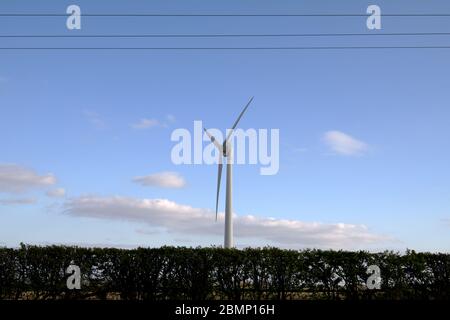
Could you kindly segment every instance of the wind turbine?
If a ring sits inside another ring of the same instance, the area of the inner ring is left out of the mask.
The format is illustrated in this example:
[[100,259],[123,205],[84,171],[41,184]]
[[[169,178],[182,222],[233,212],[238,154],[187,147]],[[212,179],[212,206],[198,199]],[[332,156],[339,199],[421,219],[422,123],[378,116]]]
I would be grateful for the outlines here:
[[224,248],[231,248],[234,246],[233,233],[232,208],[232,163],[233,165],[232,156],[232,148],[230,143],[230,139],[241,118],[251,103],[254,97],[252,97],[242,111],[229,131],[225,140],[221,145],[216,139],[216,138],[209,133],[205,127],[204,131],[219,151],[218,172],[218,176],[216,200],[216,220],[217,222],[218,206],[220,189],[223,164],[223,158],[227,158],[226,187],[225,219]]

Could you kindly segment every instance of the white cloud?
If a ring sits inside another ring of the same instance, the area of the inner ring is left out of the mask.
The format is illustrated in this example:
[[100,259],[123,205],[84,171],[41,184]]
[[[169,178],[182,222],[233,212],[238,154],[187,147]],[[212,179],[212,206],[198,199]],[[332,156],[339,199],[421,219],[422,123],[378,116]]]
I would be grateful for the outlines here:
[[132,124],[131,127],[135,129],[146,129],[158,126],[160,125],[160,123],[157,119],[153,119],[142,118],[139,122]]
[[[83,196],[68,200],[65,204],[65,212],[74,216],[126,220],[144,223],[153,228],[162,228],[171,233],[195,236],[216,237],[223,234],[223,214],[218,215],[220,223],[215,223],[214,214],[211,210],[195,208],[163,199],[140,199],[116,196],[112,197]],[[265,218],[247,215],[248,216],[235,216],[234,221],[235,234],[237,239],[245,238],[258,239],[270,245],[276,244],[282,247],[300,248],[311,247],[319,248],[352,249],[364,248],[393,240],[387,237],[371,233],[366,226],[360,225],[340,223],[330,224],[281,219]]]
[[131,125],[132,128],[140,130],[147,129],[155,127],[160,127],[167,128],[172,124],[176,122],[176,117],[171,114],[167,114],[164,120],[161,121],[157,119],[151,118],[142,118],[137,122]]
[[325,143],[330,147],[332,151],[336,152],[338,154],[350,156],[363,154],[368,148],[367,144],[349,135],[339,131],[329,131],[324,134],[323,138]]
[[145,176],[137,177],[133,178],[134,182],[144,186],[151,186],[167,188],[181,188],[185,186],[186,182],[183,177],[179,174],[175,172],[160,172],[162,173],[157,173]]
[[166,118],[169,123],[173,123],[177,121],[176,120],[175,116],[171,115],[173,114],[168,114],[166,117]]
[[105,121],[103,120],[99,114],[93,111],[88,110],[84,110],[83,112],[83,116],[87,119],[90,124],[97,129],[102,130],[100,129],[105,129],[106,127]]
[[14,164],[0,164],[0,192],[13,193],[21,193],[34,188],[50,186],[55,184],[56,180],[55,176],[51,174],[41,175],[30,169]]
[[24,205],[33,204],[37,202],[37,200],[33,198],[13,198],[11,199],[0,199],[0,205],[6,205],[4,206],[11,205]]
[[61,198],[65,196],[66,192],[64,188],[55,188],[57,189],[53,189],[46,192],[46,195],[49,197],[57,198]]

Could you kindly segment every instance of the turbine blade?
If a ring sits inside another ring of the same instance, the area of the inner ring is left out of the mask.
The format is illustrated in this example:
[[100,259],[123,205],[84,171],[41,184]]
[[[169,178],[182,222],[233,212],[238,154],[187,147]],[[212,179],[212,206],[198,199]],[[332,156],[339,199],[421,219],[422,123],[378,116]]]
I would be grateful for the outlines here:
[[240,114],[239,116],[232,127],[226,139],[227,143],[230,138],[234,130],[238,124],[243,115],[251,103],[254,97],[252,97],[247,104],[243,110]]
[[222,146],[221,144],[217,142],[216,138],[209,133],[205,127],[204,130],[207,135],[210,139],[213,144],[222,152]]
[[222,154],[219,155],[218,173],[217,191],[216,198],[216,221],[217,223],[218,208],[219,198],[221,182],[222,170],[223,166],[222,159]]

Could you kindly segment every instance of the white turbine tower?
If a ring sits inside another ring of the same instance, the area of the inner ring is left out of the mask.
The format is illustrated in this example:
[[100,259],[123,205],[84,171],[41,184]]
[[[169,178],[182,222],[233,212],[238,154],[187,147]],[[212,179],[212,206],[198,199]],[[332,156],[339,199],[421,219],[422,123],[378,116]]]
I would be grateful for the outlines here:
[[217,222],[218,205],[223,164],[223,157],[227,158],[226,194],[225,219],[224,248],[231,248],[234,246],[233,235],[232,206],[232,163],[233,165],[232,156],[232,149],[230,142],[231,137],[241,118],[254,98],[252,97],[247,104],[229,131],[228,135],[222,145],[204,128],[205,132],[219,151],[218,178],[216,200],[216,220]]

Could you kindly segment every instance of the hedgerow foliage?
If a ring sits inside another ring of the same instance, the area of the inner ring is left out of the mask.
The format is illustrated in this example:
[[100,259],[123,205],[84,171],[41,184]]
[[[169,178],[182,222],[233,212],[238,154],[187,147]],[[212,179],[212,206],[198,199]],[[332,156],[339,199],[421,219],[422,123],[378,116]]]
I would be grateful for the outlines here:
[[[418,253],[409,250],[404,254],[389,252],[380,253],[310,250],[299,251],[270,248],[241,250],[216,248],[186,248],[182,247],[140,248],[132,250],[88,248],[57,246],[42,247],[23,245],[18,249],[0,248],[0,299],[93,299],[160,300],[174,299],[191,300],[218,299],[251,300],[268,299],[450,299],[450,254]],[[66,286],[67,275],[64,270],[72,263],[79,265],[82,275],[81,290],[68,290]],[[366,284],[369,276],[366,272],[369,265],[378,265],[381,270],[381,290],[368,290]]]

